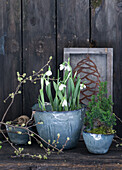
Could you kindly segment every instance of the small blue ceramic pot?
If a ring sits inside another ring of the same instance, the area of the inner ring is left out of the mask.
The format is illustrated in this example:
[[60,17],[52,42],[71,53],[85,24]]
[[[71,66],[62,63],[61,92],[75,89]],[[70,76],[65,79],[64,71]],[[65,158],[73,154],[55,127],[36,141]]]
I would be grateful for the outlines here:
[[[29,139],[29,135],[27,134],[27,130],[19,128],[20,127],[11,127],[8,125],[6,125],[6,129],[11,142],[15,144],[20,144],[18,145],[23,144],[27,145],[25,144],[27,144]],[[23,134],[19,134],[17,133],[18,131],[22,133]]]
[[[51,111],[51,106],[46,106],[46,109],[47,111],[42,112],[39,107],[37,103],[36,105],[33,106],[32,110],[35,111],[34,114],[35,123],[37,124],[36,126],[38,133],[43,139],[47,141],[50,140],[52,144],[55,139],[57,142],[57,136],[58,132],[60,134],[59,143],[57,144],[57,148],[60,149],[61,149],[67,139],[68,136],[70,139],[67,143],[64,149],[70,149],[76,146],[80,136],[82,127],[83,127],[83,123],[85,111],[85,108],[79,109],[81,110],[68,111],[64,111],[60,112],[56,111]],[[38,124],[38,122],[43,122],[43,124]]]
[[83,131],[83,138],[85,142],[87,148],[89,152],[96,154],[103,154],[107,153],[112,142],[114,135],[114,134],[107,135],[99,134],[94,134]]

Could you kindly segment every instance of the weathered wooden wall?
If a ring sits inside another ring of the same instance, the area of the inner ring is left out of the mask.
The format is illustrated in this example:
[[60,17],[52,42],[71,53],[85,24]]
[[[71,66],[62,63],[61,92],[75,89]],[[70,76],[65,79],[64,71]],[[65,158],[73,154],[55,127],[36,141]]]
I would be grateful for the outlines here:
[[57,64],[62,63],[63,55],[63,48],[70,47],[88,47],[89,31],[89,1],[87,0],[68,0],[70,1],[64,0],[57,0],[57,47]]
[[[99,6],[94,6],[92,0],[35,0],[37,1],[29,0],[1,0],[0,3],[0,118],[1,118],[6,107],[3,101],[7,96],[10,93],[16,88],[17,83],[16,76],[16,72],[19,71],[22,73],[26,72],[29,76],[33,70],[37,71],[41,67],[47,62],[49,56],[53,55],[52,68],[55,76],[56,74],[56,69],[63,59],[63,47],[89,47],[88,39],[95,41],[96,47],[114,47],[114,93],[114,111],[118,116],[122,118],[122,56],[122,0],[99,0]],[[39,85],[36,86],[28,83],[23,86],[23,95],[16,98],[17,99],[9,113],[8,119],[13,119],[21,114],[25,114],[30,115],[32,105],[37,102],[37,100]],[[120,134],[121,125],[119,123],[118,128],[118,133]],[[91,5],[95,7],[91,9]]]
[[[37,71],[44,66],[47,62],[49,58],[49,56],[53,56],[51,67],[53,71],[55,77],[56,65],[56,37],[55,8],[55,0],[35,0],[37,1],[29,0],[23,0],[22,6],[23,18],[23,68],[23,72],[27,72],[27,75],[31,75],[33,70]],[[31,112],[31,108],[33,104],[37,103],[37,100],[39,92],[39,84],[34,85],[29,83],[25,85],[23,91],[24,89],[23,102],[23,110],[25,114],[30,114]]]
[[[104,0],[100,3],[102,4],[95,10],[92,9],[91,15],[92,13],[91,22],[92,23],[91,30],[91,39],[95,41],[96,45],[96,47],[112,47],[114,52],[113,63],[113,71],[114,69],[113,78],[113,91],[114,107],[114,111],[122,120],[122,0]],[[118,120],[117,122],[118,125],[117,130],[119,134],[122,134],[122,125]]]
[[[3,100],[7,97],[9,93],[12,93],[15,89],[17,85],[16,76],[17,71],[21,72],[22,61],[21,56],[21,52],[22,48],[21,43],[21,0],[3,0],[1,1],[0,2],[0,118],[2,117],[3,113],[8,105],[10,101],[10,100],[5,104],[4,105]],[[9,112],[9,115],[6,117],[13,119],[17,115],[21,115],[22,111],[22,96],[17,96],[16,100]]]

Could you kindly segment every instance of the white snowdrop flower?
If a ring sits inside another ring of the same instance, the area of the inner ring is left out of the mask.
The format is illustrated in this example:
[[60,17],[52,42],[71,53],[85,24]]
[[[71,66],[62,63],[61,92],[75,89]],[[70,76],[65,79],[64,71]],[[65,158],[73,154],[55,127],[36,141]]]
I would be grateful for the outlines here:
[[66,67],[62,64],[60,64],[60,71],[64,69]]
[[70,71],[71,71],[71,68],[68,64],[66,67],[65,65],[65,70]]
[[86,89],[86,85],[82,84],[80,84],[80,90],[84,89],[85,87]]
[[67,106],[67,102],[65,98],[62,104],[62,107]]
[[86,88],[86,85],[84,85],[84,88]]
[[59,90],[62,91],[64,87],[65,89],[66,87],[66,85],[62,84],[59,86]]
[[80,90],[84,89],[83,88],[80,84]]
[[50,84],[49,81],[45,80],[46,87],[47,86]]
[[44,74],[47,76],[51,76],[52,74],[53,73],[49,70]]

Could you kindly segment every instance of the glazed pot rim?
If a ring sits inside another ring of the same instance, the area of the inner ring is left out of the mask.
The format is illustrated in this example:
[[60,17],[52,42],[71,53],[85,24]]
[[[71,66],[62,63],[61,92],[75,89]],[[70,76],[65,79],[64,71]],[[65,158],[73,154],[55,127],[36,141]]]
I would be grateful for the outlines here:
[[15,126],[7,124],[5,125],[6,127],[6,131],[7,129],[7,128],[11,127],[12,128],[11,131],[14,130],[20,129],[18,130],[22,131],[20,130],[25,131],[29,131],[25,128],[28,128],[30,131],[30,128],[29,127],[25,127],[24,125],[24,127],[20,126]]
[[36,112],[47,113],[52,113],[57,114],[64,113],[73,112],[80,111],[84,108],[85,110],[85,106],[83,107],[82,105],[80,109],[75,110],[61,111],[42,111],[38,109],[40,108],[35,108],[33,107],[39,104],[37,102],[34,106],[33,104],[32,111],[32,112]]
[[115,135],[117,133],[109,134],[98,134],[85,131],[85,130],[84,128],[83,133],[85,133],[95,135],[101,135],[106,136]]
[[61,113],[66,112],[64,113],[72,112],[79,111],[83,108],[76,110],[63,111],[42,111],[40,110],[39,112],[38,108],[36,111],[36,109],[32,110],[32,111],[44,113]]

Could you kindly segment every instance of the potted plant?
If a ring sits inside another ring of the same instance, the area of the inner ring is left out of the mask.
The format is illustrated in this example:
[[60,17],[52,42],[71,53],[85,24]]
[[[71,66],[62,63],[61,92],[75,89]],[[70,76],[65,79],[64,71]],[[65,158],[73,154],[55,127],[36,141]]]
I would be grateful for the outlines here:
[[28,143],[29,139],[29,134],[27,133],[29,133],[26,128],[25,128],[27,124],[29,121],[29,117],[25,115],[20,116],[19,118],[17,118],[13,121],[7,121],[6,124],[6,128],[8,136],[9,137],[11,142],[18,145],[23,144],[27,145],[26,144]]
[[112,105],[113,105],[112,101],[111,96],[107,97],[107,82],[101,82],[99,87],[99,91],[96,97],[93,95],[90,102],[89,103],[88,107],[88,111],[86,111],[85,122],[85,129],[83,132],[83,138],[85,142],[87,148],[89,152],[97,154],[103,154],[107,152],[112,142],[112,140],[114,136],[115,130],[114,132],[113,127],[116,123],[115,115],[112,111]]
[[[41,85],[40,94],[38,100],[38,104],[34,105],[32,109],[38,133],[44,140],[48,141],[52,144],[56,141],[56,147],[60,149],[63,145],[67,139],[69,140],[67,144],[64,148],[64,149],[68,149],[72,148],[76,146],[80,136],[82,127],[83,125],[83,121],[85,110],[85,108],[81,106],[79,102],[80,94],[80,90],[86,87],[84,84],[81,84],[81,80],[79,76],[75,84],[75,80],[77,73],[77,71],[73,76],[72,71],[72,69],[70,65],[70,61],[68,58],[68,62],[64,62],[63,64],[60,64],[60,68],[58,71],[58,75],[56,80],[55,78],[55,80],[51,78],[52,72],[50,66],[48,67],[48,71],[42,75],[41,80]],[[49,100],[49,103],[45,103],[44,90],[44,86],[46,90],[46,94]],[[60,75],[60,71],[64,71],[64,75],[62,80],[61,81]],[[52,83],[55,93],[53,98],[52,91],[52,86],[51,88]]]

